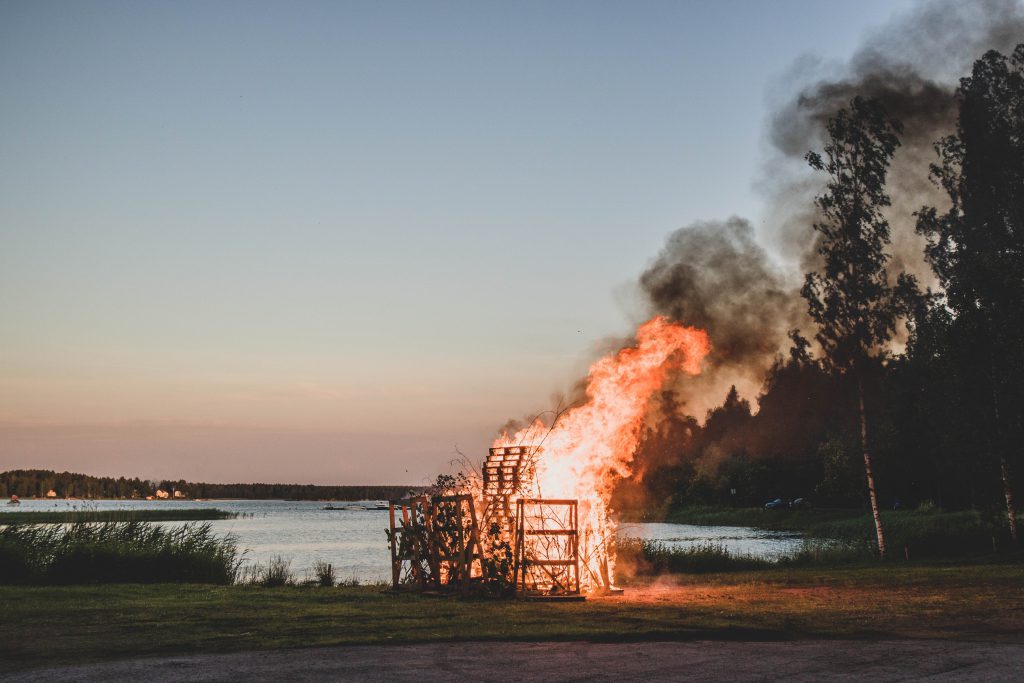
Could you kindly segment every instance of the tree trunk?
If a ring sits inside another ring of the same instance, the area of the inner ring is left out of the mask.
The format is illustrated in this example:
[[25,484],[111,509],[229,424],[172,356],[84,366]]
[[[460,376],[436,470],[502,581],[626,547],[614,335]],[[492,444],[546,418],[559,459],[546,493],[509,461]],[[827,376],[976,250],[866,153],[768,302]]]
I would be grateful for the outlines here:
[[1004,445],[1001,437],[999,404],[995,364],[991,365],[991,379],[993,407],[993,415],[995,419],[994,429],[996,436],[995,442],[996,448],[999,452],[999,460],[1008,520],[1011,537],[1014,543],[1018,542],[1015,507],[1009,474],[1009,469],[1003,449]]
[[1009,526],[1011,537],[1014,543],[1019,543],[1014,500],[1010,481],[1008,464],[1005,457],[1001,455],[1000,462],[1001,472]]
[[878,504],[871,459],[868,446],[868,431],[864,397],[863,380],[858,373],[858,391],[861,438],[866,477],[872,512],[876,530],[880,559],[885,559],[886,553],[885,537]]

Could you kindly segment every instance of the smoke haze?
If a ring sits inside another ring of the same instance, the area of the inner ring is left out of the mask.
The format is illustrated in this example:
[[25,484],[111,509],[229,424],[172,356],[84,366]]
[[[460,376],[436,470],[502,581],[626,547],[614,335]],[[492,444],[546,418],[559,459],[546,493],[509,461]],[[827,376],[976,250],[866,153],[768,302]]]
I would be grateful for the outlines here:
[[991,48],[1008,54],[1024,34],[1024,6],[1013,0],[988,0],[972,4],[946,0],[926,4],[898,18],[869,38],[846,65],[828,67],[805,60],[793,66],[785,81],[791,91],[771,113],[768,128],[770,177],[761,184],[768,196],[768,221],[761,239],[771,245],[787,266],[777,265],[759,241],[751,224],[742,218],[699,222],[672,232],[662,250],[638,280],[651,314],[662,314],[680,322],[708,329],[714,348],[701,377],[678,377],[675,388],[685,411],[700,418],[708,409],[721,403],[730,385],[736,384],[743,396],[755,397],[768,366],[788,345],[787,331],[799,327],[810,337],[805,303],[798,293],[804,274],[818,264],[814,195],[822,190],[822,181],[808,168],[803,155],[824,145],[827,121],[856,96],[879,99],[890,116],[903,122],[904,134],[890,170],[888,189],[893,203],[887,212],[892,234],[890,279],[902,272],[914,273],[923,284],[934,286],[934,278],[923,258],[923,239],[915,233],[913,213],[925,205],[943,205],[943,194],[928,180],[929,164],[935,160],[934,141],[953,132],[957,108],[955,92],[960,78],[968,74],[974,61]]

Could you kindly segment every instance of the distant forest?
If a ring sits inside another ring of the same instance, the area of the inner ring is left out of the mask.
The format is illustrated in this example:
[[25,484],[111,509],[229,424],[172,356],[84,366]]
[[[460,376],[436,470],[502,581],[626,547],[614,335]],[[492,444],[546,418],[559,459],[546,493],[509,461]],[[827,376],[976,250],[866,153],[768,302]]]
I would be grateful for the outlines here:
[[941,288],[937,291],[923,290],[914,276],[886,270],[894,265],[887,218],[894,211],[887,193],[889,163],[901,141],[904,126],[888,113],[886,98],[856,97],[828,121],[823,152],[809,152],[805,159],[824,179],[824,189],[814,200],[816,255],[801,291],[812,324],[807,339],[794,329],[791,348],[769,369],[754,408],[733,389],[702,421],[687,416],[672,391],[659,397],[664,420],[645,434],[635,460],[635,477],[621,481],[614,498],[618,509],[661,509],[699,505],[760,505],[776,497],[810,499],[817,505],[886,509],[921,505],[988,510],[1016,531],[1013,513],[1024,464],[1024,43],[1008,56],[992,50],[983,56],[956,90],[956,125],[936,141],[929,176],[943,196],[941,205],[909,208],[925,244],[924,256]]
[[25,498],[46,496],[51,489],[61,498],[104,499],[129,499],[155,496],[158,489],[172,495],[175,490],[190,498],[285,499],[290,500],[386,500],[403,497],[411,490],[419,490],[423,487],[391,486],[322,486],[307,484],[216,484],[166,480],[157,482],[133,478],[96,477],[83,474],[66,472],[57,473],[49,470],[14,470],[0,473],[0,497],[15,495]]

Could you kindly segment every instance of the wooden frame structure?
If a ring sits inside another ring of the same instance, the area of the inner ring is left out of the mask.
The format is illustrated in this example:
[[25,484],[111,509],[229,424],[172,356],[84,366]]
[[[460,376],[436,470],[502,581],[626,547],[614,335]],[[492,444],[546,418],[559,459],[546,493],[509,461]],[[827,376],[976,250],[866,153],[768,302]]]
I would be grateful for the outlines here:
[[471,580],[483,574],[483,556],[473,498],[468,493],[448,496],[419,496],[389,503],[390,538],[393,589],[398,590],[407,579],[421,590],[443,590],[455,587],[467,587]]
[[[544,499],[522,498],[517,501],[515,547],[515,561],[513,580],[517,594],[526,597],[577,597],[581,595],[578,511],[578,501],[574,499]],[[538,521],[539,525],[531,524],[532,519]],[[553,511],[562,508],[562,514]],[[552,521],[557,528],[548,526]],[[546,507],[549,513],[543,513]]]

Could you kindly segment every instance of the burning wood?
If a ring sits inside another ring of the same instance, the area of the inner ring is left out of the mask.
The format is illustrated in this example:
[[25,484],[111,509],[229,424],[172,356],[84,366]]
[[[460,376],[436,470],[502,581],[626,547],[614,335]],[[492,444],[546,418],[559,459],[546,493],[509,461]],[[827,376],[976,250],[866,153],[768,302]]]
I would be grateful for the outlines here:
[[[711,346],[704,330],[678,325],[658,316],[638,327],[635,343],[592,364],[587,381],[586,400],[558,415],[551,425],[539,420],[513,434],[505,433],[494,442],[478,478],[466,481],[471,512],[445,516],[443,525],[437,521],[441,496],[392,506],[391,538],[395,585],[400,585],[403,569],[419,586],[441,587],[494,576],[496,564],[508,568],[509,550],[513,558],[510,577],[519,590],[563,594],[612,590],[615,574],[614,536],[617,529],[609,503],[616,479],[629,476],[650,400],[674,373],[698,374]],[[445,571],[430,559],[455,554],[459,559]],[[465,548],[480,548],[479,566],[474,565],[476,551]],[[396,509],[402,514],[402,525],[396,526]],[[476,527],[478,518],[484,521],[484,534]]]

